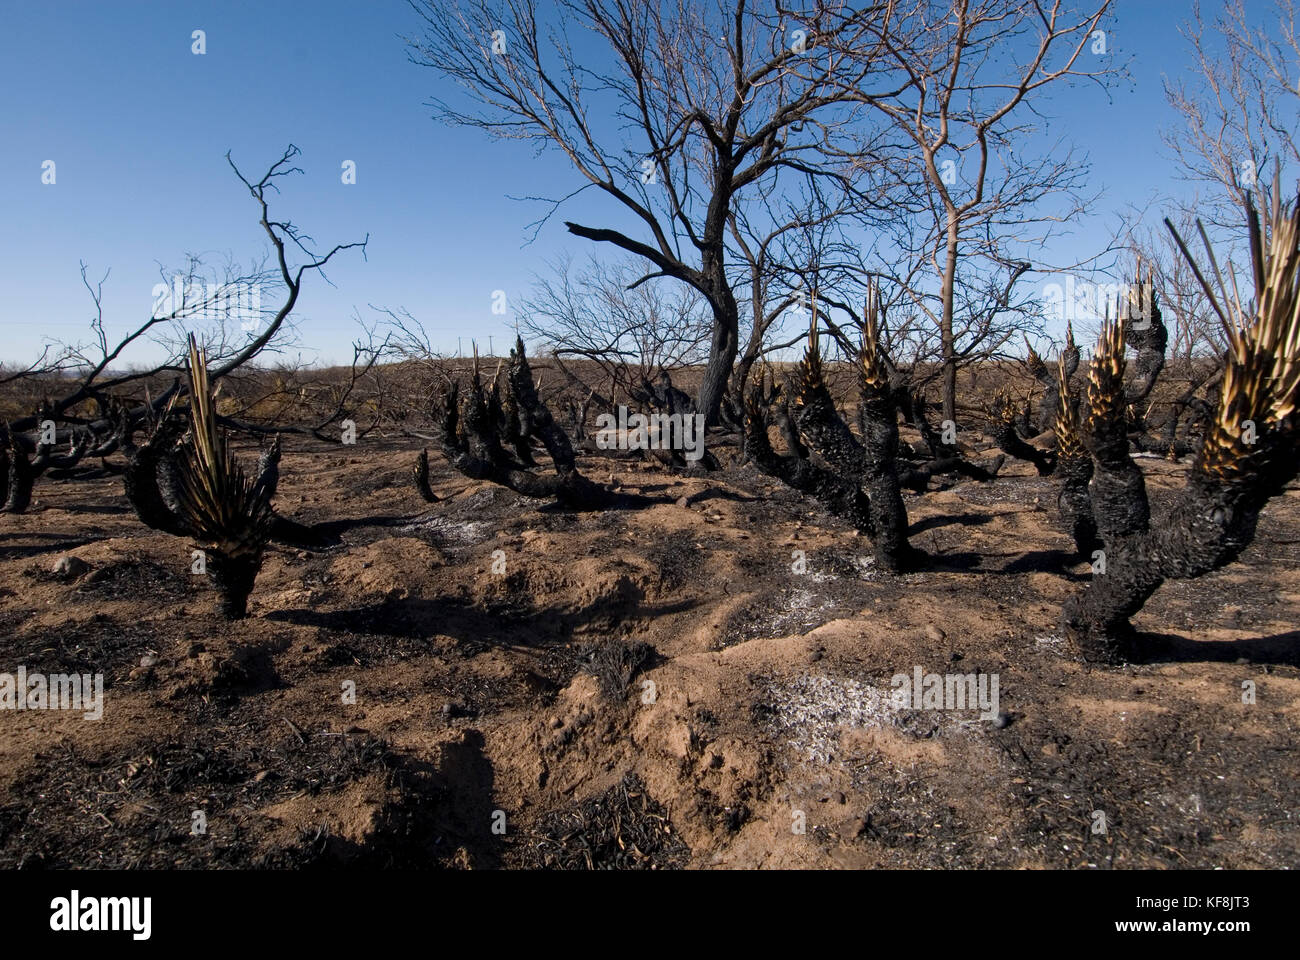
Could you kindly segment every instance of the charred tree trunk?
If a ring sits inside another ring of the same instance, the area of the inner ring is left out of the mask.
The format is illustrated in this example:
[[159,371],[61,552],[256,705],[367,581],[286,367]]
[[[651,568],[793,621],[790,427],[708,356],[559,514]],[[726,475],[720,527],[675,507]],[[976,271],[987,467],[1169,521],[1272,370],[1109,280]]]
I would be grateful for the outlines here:
[[957,359],[953,323],[955,308],[955,284],[959,247],[959,224],[955,210],[949,204],[944,269],[942,275],[940,333],[942,357],[942,415],[944,421],[956,422],[956,389]]
[[225,619],[231,620],[244,619],[247,615],[247,604],[262,564],[262,555],[260,551],[254,555],[226,555],[215,551],[207,557],[206,564],[207,573],[218,592],[218,610]]
[[6,428],[2,440],[6,447],[6,492],[0,512],[15,513],[24,513],[31,504],[35,482],[49,466],[52,450],[49,444],[37,443],[34,457],[29,455],[20,434],[15,430]]
[[437,503],[438,499],[431,489],[429,478],[428,449],[424,449],[418,456],[413,471],[413,482],[422,499],[429,503]]
[[698,393],[697,410],[706,417],[706,426],[720,425],[720,414],[727,387],[739,349],[739,309],[724,271],[720,249],[717,254],[706,254],[703,273],[713,279],[709,298],[713,314],[713,324],[710,353]]

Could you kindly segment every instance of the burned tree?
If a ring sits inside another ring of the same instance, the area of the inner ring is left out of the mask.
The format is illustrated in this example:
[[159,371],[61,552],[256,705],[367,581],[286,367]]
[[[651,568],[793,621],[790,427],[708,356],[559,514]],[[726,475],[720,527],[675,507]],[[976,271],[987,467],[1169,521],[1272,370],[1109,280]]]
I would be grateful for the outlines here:
[[1271,213],[1261,219],[1248,197],[1246,207],[1256,299],[1247,307],[1220,282],[1217,296],[1197,267],[1196,275],[1225,328],[1228,341],[1221,392],[1213,422],[1193,464],[1184,495],[1158,525],[1151,526],[1144,479],[1129,455],[1124,414],[1124,324],[1106,324],[1090,372],[1082,439],[1093,459],[1090,503],[1104,547],[1104,566],[1081,595],[1068,602],[1063,613],[1064,630],[1087,658],[1113,663],[1136,658],[1147,652],[1129,621],[1167,578],[1197,578],[1234,560],[1253,540],[1260,511],[1300,470],[1296,453],[1300,395],[1300,200],[1281,208],[1275,184]]
[[[208,376],[213,384],[244,369],[279,341],[301,293],[306,273],[321,273],[337,253],[355,248],[365,249],[366,241],[337,245],[323,254],[314,251],[312,241],[290,222],[273,218],[267,196],[277,190],[278,179],[302,171],[291,164],[300,152],[292,143],[257,181],[245,176],[228,153],[226,162],[259,207],[259,224],[274,248],[274,269],[227,270],[224,278],[212,284],[202,280],[203,263],[192,257],[185,275],[177,274],[166,296],[158,300],[150,314],[119,339],[110,338],[104,318],[103,279],[93,285],[83,264],[81,276],[95,308],[91,323],[93,345],[65,346],[55,359],[0,377],[0,384],[26,379],[35,383],[55,372],[78,371],[72,387],[60,396],[49,399],[35,415],[17,419],[4,431],[6,502],[13,513],[23,510],[30,502],[32,482],[47,469],[71,469],[86,457],[106,457],[124,444],[128,433],[151,421],[173,398],[174,389],[141,400],[132,394],[153,381],[180,375],[186,368],[187,338],[173,336],[178,329],[218,316],[221,322],[205,335],[205,353],[211,360]],[[123,369],[134,350],[147,342],[164,350],[161,362]],[[256,331],[228,337],[226,323],[232,302],[239,304]],[[260,305],[260,289],[274,285],[285,293],[278,305]],[[56,445],[68,444],[68,454],[56,454],[45,433],[53,423]],[[244,294],[253,288],[259,291],[255,309],[244,303]],[[371,359],[367,371],[381,349],[353,348]],[[83,413],[88,404],[98,404],[99,415]],[[359,359],[354,357],[354,383]],[[327,423],[343,415],[340,409]],[[27,436],[35,430],[40,440]]]
[[[890,53],[914,80],[895,97],[868,101],[913,148],[909,162],[920,170],[908,186],[923,210],[921,218],[900,218],[894,231],[905,248],[917,249],[930,273],[915,299],[940,337],[943,420],[957,421],[957,370],[968,357],[997,349],[1007,330],[998,320],[1010,308],[1015,285],[1030,267],[1013,251],[1026,241],[1029,225],[1068,221],[1088,210],[1088,200],[1081,193],[1086,163],[1069,148],[1034,155],[1016,146],[1038,128],[1039,103],[1052,89],[1083,78],[1104,86],[1114,73],[1086,55],[1098,26],[1110,11],[1111,0],[1033,4],[1017,0],[963,0],[951,3],[921,4],[917,12],[925,27],[916,37],[890,37]],[[962,287],[979,307],[962,309]],[[1048,214],[1042,206],[1053,199],[1062,201],[1058,210]],[[919,225],[925,238],[919,243],[907,235]]]
[[[411,42],[413,61],[436,70],[457,93],[434,101],[444,121],[559,151],[573,168],[578,182],[603,194],[611,210],[629,216],[635,230],[565,222],[572,235],[616,247],[645,261],[646,273],[637,283],[664,276],[698,291],[711,313],[709,355],[696,403],[710,425],[717,423],[733,365],[739,352],[740,310],[730,269],[737,262],[729,241],[733,213],[747,198],[768,199],[791,181],[857,195],[869,152],[857,112],[848,104],[894,95],[913,81],[894,68],[884,35],[896,33],[893,2],[872,2],[855,9],[820,3],[800,14],[801,41],[787,46],[782,5],[730,0],[716,4],[637,5],[608,0],[559,3],[554,31],[540,31],[537,0],[500,4],[490,0],[411,0],[426,24],[424,36]],[[568,37],[583,32],[594,44],[579,56]],[[620,121],[608,129],[593,118],[612,110]]]
[[101,460],[102,472],[115,472],[117,468],[104,460],[120,448],[128,428],[126,411],[116,404],[106,404],[101,399],[100,406],[107,409],[101,422],[107,427],[100,429],[95,425],[75,426],[67,435],[67,453],[55,453],[55,445],[49,438],[57,437],[57,433],[50,406],[45,404],[36,416],[40,429],[36,441],[4,424],[0,426],[0,512],[24,513],[31,504],[35,481],[47,473],[57,477],[67,477],[87,472],[78,468],[86,458]]

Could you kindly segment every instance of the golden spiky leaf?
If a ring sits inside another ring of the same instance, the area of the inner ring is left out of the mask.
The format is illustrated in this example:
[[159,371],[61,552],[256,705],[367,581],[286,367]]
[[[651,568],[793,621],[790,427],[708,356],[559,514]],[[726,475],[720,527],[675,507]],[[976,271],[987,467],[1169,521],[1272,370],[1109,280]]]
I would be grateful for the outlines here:
[[1271,446],[1265,441],[1295,431],[1300,393],[1300,297],[1296,288],[1300,278],[1300,208],[1296,203],[1281,207],[1275,203],[1267,223],[1267,242],[1254,207],[1250,207],[1252,265],[1257,284],[1254,314],[1248,316],[1237,298],[1218,308],[1231,317],[1219,404],[1197,460],[1197,470],[1224,483],[1249,482],[1253,475],[1255,455]]
[[815,394],[825,387],[820,350],[818,324],[814,293],[812,311],[812,318],[808,343],[803,359],[796,368],[794,379],[795,388],[794,392],[796,405],[802,406]]
[[1054,427],[1057,443],[1058,457],[1063,461],[1083,460],[1088,455],[1082,441],[1078,413],[1072,400],[1064,353],[1058,359],[1056,375],[1057,379],[1058,401]]
[[883,360],[883,353],[880,343],[880,335],[876,295],[873,293],[864,312],[863,323],[863,333],[859,359],[859,368],[862,390],[879,393],[888,392],[888,376]]
[[1106,318],[1088,371],[1087,408],[1084,426],[1088,433],[1096,435],[1108,425],[1114,426],[1123,423],[1126,403],[1123,380],[1126,366],[1124,326],[1120,321]]
[[1040,356],[1035,350],[1027,337],[1022,334],[1027,352],[1026,364],[1031,375],[1037,379],[1041,378],[1047,371],[1046,365]]
[[204,357],[191,333],[189,338],[190,418],[189,439],[177,464],[179,508],[198,541],[211,549],[232,557],[260,552],[267,541],[273,516],[268,495],[256,488],[255,482],[246,476],[229,451],[226,437],[218,425]]

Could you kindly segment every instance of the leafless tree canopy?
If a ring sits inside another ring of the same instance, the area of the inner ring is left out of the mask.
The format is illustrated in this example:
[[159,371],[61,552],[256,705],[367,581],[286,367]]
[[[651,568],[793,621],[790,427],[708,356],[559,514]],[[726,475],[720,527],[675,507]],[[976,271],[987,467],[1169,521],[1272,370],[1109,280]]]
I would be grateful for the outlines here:
[[[607,195],[622,224],[630,213],[637,230],[567,223],[569,232],[592,241],[611,243],[646,260],[650,276],[669,276],[696,289],[714,314],[709,362],[699,395],[699,407],[716,420],[739,345],[739,311],[728,270],[731,215],[750,195],[771,196],[791,182],[833,181],[844,192],[857,192],[862,166],[847,159],[861,153],[864,133],[857,121],[871,98],[893,94],[905,79],[874,69],[884,51],[879,34],[894,19],[894,0],[870,4],[856,11],[841,3],[816,2],[796,18],[777,4],[726,0],[641,5],[608,0],[431,2],[413,3],[426,22],[424,36],[412,41],[412,58],[459,85],[459,96],[434,99],[438,115],[447,122],[561,151],[579,175],[578,191],[593,188]],[[599,41],[580,50],[574,42],[590,34]]]
[[577,266],[569,256],[556,261],[551,272],[538,277],[532,296],[522,304],[522,330],[532,339],[547,344],[556,362],[564,366],[566,360],[581,359],[593,362],[601,371],[601,381],[587,384],[590,389],[608,390],[611,401],[617,391],[626,396],[662,371],[699,364],[707,358],[710,328],[707,306],[695,289],[658,278],[633,286],[642,273],[636,259],[626,258],[609,263],[594,257]]
[[[161,270],[151,314],[120,337],[110,336],[104,316],[104,288],[108,274],[93,283],[84,264],[80,275],[94,305],[89,342],[50,345],[38,362],[4,374],[5,381],[46,378],[55,373],[72,373],[71,388],[48,403],[41,416],[57,421],[75,422],[74,410],[81,404],[96,400],[103,410],[113,395],[167,377],[178,377],[186,368],[187,337],[196,332],[208,358],[213,384],[283,347],[306,273],[321,273],[333,257],[346,250],[364,249],[368,240],[339,244],[321,253],[291,221],[273,219],[269,200],[278,190],[276,180],[302,171],[292,165],[300,150],[291,144],[257,181],[247,178],[228,154],[228,165],[256,203],[259,223],[273,250],[273,263],[243,268],[230,262],[219,270],[191,256],[182,272]],[[162,361],[131,365],[134,350],[146,344],[162,350]],[[363,368],[373,363],[380,352],[359,342],[358,360]],[[33,430],[39,421],[37,415],[18,419],[9,426],[15,431]],[[155,398],[155,409],[167,399],[161,396]]]

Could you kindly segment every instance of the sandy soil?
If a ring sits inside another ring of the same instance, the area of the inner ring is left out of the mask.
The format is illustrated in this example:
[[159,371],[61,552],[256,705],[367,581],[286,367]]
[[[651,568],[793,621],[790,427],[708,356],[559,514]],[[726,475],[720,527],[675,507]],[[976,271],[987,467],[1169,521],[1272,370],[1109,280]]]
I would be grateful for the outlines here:
[[[423,504],[406,480],[416,448],[366,443],[352,449],[288,443],[277,508],[302,522],[349,520],[342,546],[318,551],[272,547],[243,622],[220,621],[207,579],[190,574],[190,544],[145,529],[126,505],[118,479],[39,482],[30,514],[0,517],[0,671],[103,672],[107,687],[102,721],[63,711],[0,712],[0,867],[411,865],[466,867],[1290,867],[1300,862],[1300,629],[1300,494],[1292,490],[1269,506],[1243,560],[1199,581],[1166,584],[1136,619],[1162,650],[1151,663],[1119,669],[1085,666],[1060,639],[1060,604],[1091,575],[1056,524],[1054,484],[1013,463],[994,484],[967,483],[907,499],[913,542],[935,558],[930,570],[893,579],[876,576],[864,538],[749,466],[698,479],[637,463],[583,460],[588,476],[666,500],[645,510],[576,514],[453,474],[438,455],[431,459],[438,504]],[[897,709],[889,701],[892,676],[922,672],[997,674],[1001,716],[990,722],[974,711]],[[1143,459],[1157,514],[1176,496],[1187,466]],[[88,565],[77,577],[54,574],[55,562],[72,555]],[[1242,703],[1242,681],[1254,681],[1256,703]]]

